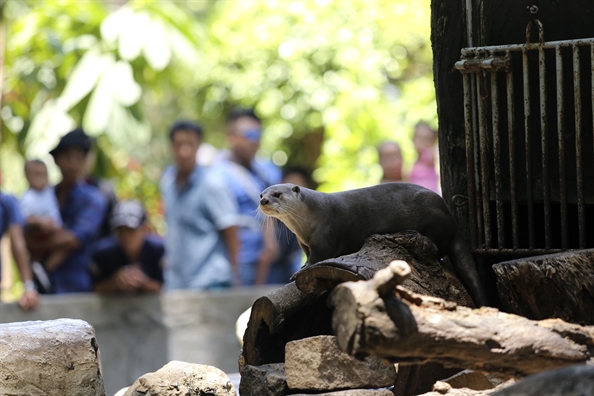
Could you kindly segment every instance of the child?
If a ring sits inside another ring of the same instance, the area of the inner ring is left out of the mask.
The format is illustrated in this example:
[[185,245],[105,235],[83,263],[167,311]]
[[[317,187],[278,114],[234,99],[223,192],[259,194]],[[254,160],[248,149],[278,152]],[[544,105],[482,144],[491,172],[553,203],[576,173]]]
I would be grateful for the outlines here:
[[[49,184],[47,168],[44,162],[40,160],[31,160],[26,162],[24,167],[25,175],[30,187],[22,196],[19,203],[23,214],[26,220],[25,231],[25,239],[47,240],[51,234],[62,227],[62,220],[54,188]],[[31,250],[31,260],[35,274],[45,290],[50,287],[45,281],[39,278],[45,278],[41,262],[47,271],[53,271],[67,256],[67,250],[57,250],[48,255],[45,250]]]
[[438,185],[439,181],[439,176],[436,169],[438,154],[436,144],[437,136],[435,131],[426,123],[418,123],[415,127],[413,141],[418,157],[411,171],[409,179],[410,182],[427,188],[439,194],[440,190]]

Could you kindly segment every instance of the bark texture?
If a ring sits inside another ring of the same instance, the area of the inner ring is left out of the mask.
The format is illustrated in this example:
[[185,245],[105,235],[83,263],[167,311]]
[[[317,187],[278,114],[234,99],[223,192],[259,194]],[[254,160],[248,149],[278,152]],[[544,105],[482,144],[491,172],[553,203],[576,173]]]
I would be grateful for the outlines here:
[[503,262],[493,265],[493,269],[497,277],[497,284],[503,307],[506,311],[537,320],[551,318],[559,318],[570,322],[594,325],[594,249],[532,257]]
[[327,293],[340,283],[348,281],[371,279],[378,270],[385,267],[394,259],[406,260],[412,266],[412,273],[405,283],[410,289],[420,293],[436,296],[468,306],[473,306],[472,299],[461,283],[446,264],[442,265],[437,259],[435,245],[427,238],[414,231],[408,231],[396,234],[371,236],[359,252],[349,255],[323,261],[304,268],[295,275],[295,282],[290,283],[259,299],[254,303],[243,340],[243,349],[240,365],[246,364],[256,366],[264,364],[284,362],[285,344],[290,341],[318,335],[332,335],[331,320],[331,312],[326,303]]
[[395,234],[374,235],[368,238],[361,250],[352,254],[322,261],[306,267],[294,275],[296,285],[298,289],[308,294],[319,294],[331,290],[337,285],[344,282],[371,279],[377,271],[386,267],[394,260],[403,260],[411,265],[411,274],[404,282],[404,286],[415,292],[428,295],[435,296],[467,306],[474,306],[472,299],[464,287],[455,275],[447,261],[443,265],[437,257],[437,248],[429,239],[414,231],[406,231]]
[[331,313],[326,304],[326,296],[302,293],[297,287],[293,281],[254,302],[243,340],[243,351],[240,360],[240,366],[245,365],[259,366],[265,364],[284,362],[285,344],[290,341],[317,335],[331,335]]
[[375,355],[401,365],[415,363],[436,362],[448,367],[461,367],[498,373],[511,376],[524,376],[559,367],[588,362],[594,364],[594,327],[584,327],[557,319],[534,321],[515,315],[503,313],[493,308],[469,309],[441,299],[419,295],[399,286],[391,290],[386,285],[395,283],[406,276],[410,269],[406,263],[395,262],[367,282],[350,282],[339,285],[331,294],[330,303],[334,306],[333,325],[339,347],[348,353],[356,356]]

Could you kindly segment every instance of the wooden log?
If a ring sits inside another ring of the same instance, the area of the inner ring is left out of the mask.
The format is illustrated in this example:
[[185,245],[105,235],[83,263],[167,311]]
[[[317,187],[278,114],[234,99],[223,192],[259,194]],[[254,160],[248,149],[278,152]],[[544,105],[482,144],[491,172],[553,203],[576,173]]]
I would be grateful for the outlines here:
[[98,347],[93,327],[82,320],[66,319],[0,324],[0,394],[18,396],[75,395],[105,396],[104,385],[98,355]]
[[[429,239],[414,231],[407,231],[394,234],[374,235],[367,239],[362,249],[357,253],[328,260],[306,267],[295,275],[297,288],[307,293],[319,294],[331,290],[338,284],[349,281],[370,279],[381,269],[387,267],[392,260],[403,260],[410,264],[411,272],[404,281],[405,286],[415,292],[456,302],[460,305],[474,307],[473,301],[447,261],[442,263],[437,258],[437,248]],[[430,390],[435,380],[446,378],[461,370],[447,369],[437,363],[423,365],[412,365],[401,367],[395,385],[395,395],[412,395]]]
[[305,294],[296,287],[296,283],[292,282],[254,301],[243,341],[242,364],[256,366],[273,363],[284,363],[285,343],[298,339],[318,335],[331,335],[331,313],[326,304],[326,295]]
[[594,325],[594,249],[524,258],[500,263],[493,265],[493,269],[497,277],[497,285],[504,310],[513,313],[537,320],[551,318],[559,318],[570,322],[588,325]]
[[337,286],[330,296],[329,303],[334,306],[332,323],[339,347],[347,353],[357,356],[375,355],[401,365],[431,362],[440,363],[447,367],[462,367],[493,372],[511,376],[524,376],[542,371],[579,363],[594,363],[594,327],[584,327],[557,319],[534,321],[516,315],[503,313],[493,308],[470,309],[442,299],[419,295],[399,286],[390,292],[385,286],[390,278],[385,272],[392,273],[396,276],[405,277],[407,271],[405,263],[394,263],[382,270],[370,281],[345,283]]
[[412,264],[412,273],[405,281],[405,285],[415,291],[448,299],[462,305],[473,306],[472,299],[455,275],[436,259],[437,249],[429,239],[414,231],[407,231],[402,233],[386,235],[375,235],[369,238],[359,252],[334,259],[327,260],[307,267],[296,274],[296,280],[257,300],[253,305],[245,335],[241,363],[255,366],[272,363],[280,363],[284,361],[284,347],[287,342],[311,336],[332,334],[330,309],[326,305],[327,293],[342,282],[364,279],[371,279],[378,269],[385,268],[393,259],[403,259]]
[[414,292],[439,297],[466,306],[474,306],[472,299],[455,274],[448,262],[442,263],[437,259],[437,248],[429,239],[414,231],[407,231],[395,234],[374,235],[368,238],[361,250],[353,254],[326,260],[307,266],[293,276],[298,289],[308,294],[319,294],[332,290],[335,286],[344,282],[371,279],[377,271],[386,267],[394,260],[403,260],[411,265],[411,273],[403,285]]

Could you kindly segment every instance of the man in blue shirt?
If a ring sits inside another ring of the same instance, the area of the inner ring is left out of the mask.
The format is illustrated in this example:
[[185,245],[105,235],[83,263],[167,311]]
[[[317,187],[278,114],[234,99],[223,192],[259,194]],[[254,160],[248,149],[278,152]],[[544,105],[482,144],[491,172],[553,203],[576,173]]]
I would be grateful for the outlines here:
[[270,267],[278,255],[279,248],[271,222],[266,222],[256,216],[256,212],[259,205],[259,194],[266,188],[280,182],[281,172],[279,168],[269,161],[256,159],[256,154],[260,146],[260,141],[262,130],[261,122],[253,110],[239,109],[230,113],[227,119],[227,137],[230,150],[222,155],[214,166],[217,172],[232,192],[240,213],[240,229],[239,233],[240,245],[239,260],[242,284],[249,285],[266,283]]
[[156,235],[149,233],[146,221],[146,213],[141,203],[133,200],[119,202],[114,207],[110,223],[114,235],[102,239],[97,242],[92,255],[91,273],[93,280],[93,288],[96,292],[109,294],[114,293],[155,293],[160,291],[163,283],[162,262],[165,253],[163,241]]
[[62,180],[55,188],[56,195],[59,205],[63,223],[63,228],[55,232],[46,241],[29,241],[32,249],[57,250],[67,250],[69,253],[66,259],[51,268],[46,267],[53,293],[87,292],[92,290],[91,279],[88,269],[91,250],[106,210],[106,201],[102,193],[96,188],[81,180],[86,159],[92,143],[91,138],[86,135],[82,129],[79,128],[63,136],[55,149],[51,153],[62,175]]
[[[6,194],[0,193],[0,240],[6,232],[10,237],[13,256],[22,279],[25,285],[25,290],[19,301],[21,307],[27,310],[35,308],[38,304],[38,294],[34,283],[23,232],[23,228],[25,221],[20,211],[18,202],[14,196]],[[0,270],[2,266],[0,261]]]
[[188,289],[214,289],[238,284],[238,270],[236,258],[238,249],[236,205],[231,194],[223,182],[210,172],[196,163],[196,155],[202,140],[202,129],[199,125],[189,122],[178,122],[171,127],[169,135],[176,164],[165,170],[160,183],[161,194],[165,204],[167,231],[165,239],[166,255],[166,263],[164,271],[165,290]]

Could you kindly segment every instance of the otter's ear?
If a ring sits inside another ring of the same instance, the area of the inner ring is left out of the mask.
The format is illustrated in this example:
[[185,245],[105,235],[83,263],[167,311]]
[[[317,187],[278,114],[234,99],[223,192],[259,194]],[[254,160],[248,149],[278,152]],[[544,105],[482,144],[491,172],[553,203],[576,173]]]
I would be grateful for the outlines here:
[[295,185],[296,186],[292,187],[292,191],[296,193],[299,193],[300,191],[300,187]]

